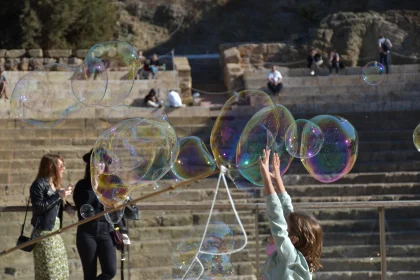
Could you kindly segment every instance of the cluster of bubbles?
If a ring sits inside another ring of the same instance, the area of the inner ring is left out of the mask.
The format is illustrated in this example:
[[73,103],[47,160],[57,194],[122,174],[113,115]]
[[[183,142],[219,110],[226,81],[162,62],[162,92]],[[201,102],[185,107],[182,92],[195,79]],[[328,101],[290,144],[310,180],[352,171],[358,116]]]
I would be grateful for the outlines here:
[[[136,49],[125,41],[108,41],[93,46],[88,52],[82,64],[74,68],[58,63],[47,64],[32,71],[20,78],[15,87],[11,96],[11,114],[24,122],[43,128],[49,128],[57,126],[66,117],[73,113],[90,106],[112,107],[118,104],[130,94],[139,65],[139,60]],[[110,70],[119,70],[119,72],[110,72]],[[58,75],[63,77],[57,80]],[[122,76],[116,74],[123,72]]]
[[[91,180],[92,187],[98,199],[106,209],[113,208],[126,202],[132,189],[151,185],[156,192],[193,178],[207,174],[223,166],[228,168],[230,177],[238,187],[245,190],[249,186],[263,186],[259,168],[261,152],[267,147],[279,155],[281,163],[280,170],[282,176],[288,169],[294,158],[299,158],[308,172],[316,179],[326,183],[336,181],[351,170],[357,158],[358,138],[356,130],[346,119],[337,116],[321,115],[308,120],[295,118],[285,106],[275,103],[266,93],[256,90],[245,90],[234,95],[225,103],[211,131],[210,144],[213,157],[200,138],[193,136],[178,139],[174,129],[165,116],[152,116],[145,118],[129,118],[113,124],[99,136],[93,148],[90,160]],[[56,126],[67,116],[87,107],[97,106],[113,108],[108,119],[117,119],[121,111],[135,110],[127,105],[118,105],[130,94],[138,68],[139,60],[136,50],[127,42],[111,41],[95,45],[88,51],[83,64],[75,68],[55,63],[46,65],[22,77],[16,85],[11,98],[11,114],[27,123],[47,128]],[[197,237],[191,233],[176,246],[172,255],[173,264],[182,271],[180,275],[169,275],[162,279],[190,279],[204,272],[202,279],[231,276],[235,272],[230,260],[230,254],[235,251],[235,234],[225,223],[209,223],[204,236]],[[369,63],[363,70],[364,80],[370,84],[379,84],[383,78],[383,65]],[[117,224],[123,216],[124,208],[106,214],[105,217],[110,224]],[[95,211],[91,205],[85,204],[80,209],[81,216],[86,219],[95,216]],[[179,189],[163,194],[167,197],[177,196]],[[58,70],[66,79],[55,80]]]
[[310,120],[300,119],[296,120],[287,108],[279,104],[274,104],[271,98],[266,93],[256,90],[245,90],[231,97],[224,105],[216,121],[211,134],[211,147],[218,166],[224,165],[229,168],[231,178],[239,188],[247,189],[248,183],[262,187],[263,184],[259,169],[261,151],[267,147],[279,155],[281,164],[280,171],[282,176],[289,167],[293,158],[300,158],[307,171],[315,178],[322,182],[334,182],[350,171],[354,164],[357,157],[358,143],[357,133],[353,126],[345,119],[328,115],[318,116]]

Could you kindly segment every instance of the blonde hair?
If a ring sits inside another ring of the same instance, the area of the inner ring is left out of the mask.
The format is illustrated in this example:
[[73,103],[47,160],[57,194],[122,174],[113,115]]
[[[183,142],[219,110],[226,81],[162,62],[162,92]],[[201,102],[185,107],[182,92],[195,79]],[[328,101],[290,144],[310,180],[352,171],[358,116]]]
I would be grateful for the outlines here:
[[309,266],[311,273],[315,272],[317,270],[322,267],[320,260],[322,252],[323,240],[323,231],[321,226],[317,219],[311,215],[301,212],[293,212],[287,215],[289,236],[296,236],[298,239],[296,243],[294,244],[295,248],[301,252],[305,258]]
[[57,154],[45,154],[42,158],[39,166],[39,170],[36,179],[41,178],[52,178],[56,189],[60,189],[61,187],[61,178],[59,175],[58,160],[61,160],[64,165],[64,160],[61,155]]

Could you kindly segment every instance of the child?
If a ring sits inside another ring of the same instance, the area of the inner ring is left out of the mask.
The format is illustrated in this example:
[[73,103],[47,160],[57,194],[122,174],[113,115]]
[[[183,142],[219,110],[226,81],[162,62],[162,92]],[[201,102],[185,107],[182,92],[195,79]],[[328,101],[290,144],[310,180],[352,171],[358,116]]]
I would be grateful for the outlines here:
[[[323,231],[319,223],[313,216],[299,212],[293,212],[293,208],[290,197],[287,193],[283,184],[280,174],[280,162],[278,154],[275,153],[273,157],[273,174],[269,170],[269,162],[270,150],[267,149],[263,151],[263,157],[260,163],[260,171],[264,181],[264,192],[266,196],[266,200],[267,214],[275,247],[275,252],[269,240],[267,247],[267,254],[271,254],[261,270],[261,279],[302,280],[312,279],[312,274],[321,267],[320,259],[322,248]],[[273,188],[272,178],[275,183],[277,190]]]

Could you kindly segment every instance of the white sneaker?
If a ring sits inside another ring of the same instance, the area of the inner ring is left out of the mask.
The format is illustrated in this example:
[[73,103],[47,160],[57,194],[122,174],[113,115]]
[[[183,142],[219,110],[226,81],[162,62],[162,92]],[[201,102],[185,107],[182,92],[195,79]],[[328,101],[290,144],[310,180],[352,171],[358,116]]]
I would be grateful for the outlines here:
[[310,73],[313,77],[315,75],[315,71],[311,71]]

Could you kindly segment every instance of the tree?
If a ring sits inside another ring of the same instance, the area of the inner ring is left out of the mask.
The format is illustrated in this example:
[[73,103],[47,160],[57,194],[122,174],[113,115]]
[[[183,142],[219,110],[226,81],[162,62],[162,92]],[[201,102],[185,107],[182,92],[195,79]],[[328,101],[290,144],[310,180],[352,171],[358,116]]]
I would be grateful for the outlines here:
[[22,47],[29,48],[57,49],[64,48],[88,48],[95,43],[113,39],[113,36],[118,16],[117,10],[105,0],[23,0],[25,1],[20,20],[23,37],[21,43]]

